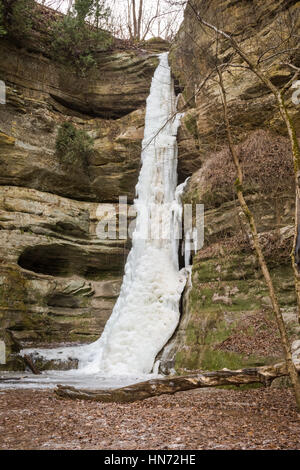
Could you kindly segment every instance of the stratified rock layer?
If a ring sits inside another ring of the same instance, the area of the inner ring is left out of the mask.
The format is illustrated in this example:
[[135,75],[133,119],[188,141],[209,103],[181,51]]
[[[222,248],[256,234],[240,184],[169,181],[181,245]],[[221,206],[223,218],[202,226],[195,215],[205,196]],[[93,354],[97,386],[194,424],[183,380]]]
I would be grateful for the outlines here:
[[[21,368],[25,366],[15,355],[21,346],[90,342],[99,337],[118,297],[130,240],[113,239],[99,239],[96,230],[106,210],[111,213],[112,208],[119,217],[119,196],[127,197],[129,205],[133,201],[140,165],[141,143],[144,131],[145,100],[149,93],[151,80],[158,61],[155,50],[148,49],[116,50],[98,54],[98,67],[81,79],[72,68],[56,63],[43,55],[34,44],[21,50],[9,41],[2,39],[0,43],[0,77],[6,83],[6,105],[0,105],[0,299],[0,335],[6,344],[7,363],[0,368]],[[59,126],[66,121],[71,122],[77,129],[86,131],[94,140],[94,149],[85,165],[75,159],[73,165],[65,165],[56,153],[55,144]]]
[[[5,339],[8,363],[1,368],[21,368],[25,365],[15,356],[20,346],[90,341],[99,337],[118,295],[129,243],[121,240],[100,240],[96,234],[98,204],[117,204],[120,194],[132,202],[140,166],[141,142],[143,135],[145,101],[149,91],[151,78],[158,61],[155,53],[166,47],[161,41],[145,44],[141,50],[116,50],[99,54],[99,68],[82,79],[70,68],[51,61],[39,47],[19,48],[2,38],[0,45],[0,77],[7,85],[7,105],[0,105],[0,337]],[[185,18],[170,55],[173,72],[182,91],[178,106],[188,104],[179,133],[179,183],[191,175],[184,202],[205,203],[205,245],[193,258],[192,285],[185,291],[182,320],[161,365],[167,370],[238,368],[249,365],[260,365],[280,359],[282,354],[268,296],[251,245],[248,228],[239,208],[233,188],[235,176],[227,151],[219,89],[215,81],[209,81],[200,94],[192,96],[211,66],[212,40],[187,10]],[[233,134],[239,150],[245,176],[246,198],[255,214],[260,234],[291,338],[299,340],[299,327],[296,322],[295,296],[289,258],[293,225],[293,171],[285,129],[272,97],[250,72],[236,68],[224,76]],[[285,36],[286,18],[295,18],[299,2],[292,0],[243,1],[235,2],[214,0],[208,3],[194,0],[201,12],[214,22],[218,11],[222,11],[222,24],[256,59],[274,38],[279,23]],[[55,154],[55,140],[59,126],[67,120],[95,138],[95,149],[84,168],[77,164],[66,168]],[[276,56],[265,64],[274,83],[284,85],[291,77],[291,71],[280,64],[282,58]],[[300,107],[292,104],[290,91],[287,95],[287,105],[299,132],[300,128]],[[222,59],[227,61],[234,52],[227,42],[220,40]],[[292,62],[299,66],[299,50],[295,49]]]
[[[234,187],[235,171],[228,152],[221,99],[215,73],[199,94],[195,92],[203,79],[213,68],[214,34],[200,25],[191,9],[186,8],[184,20],[170,54],[173,71],[184,91],[181,100],[182,105],[189,104],[179,136],[179,168],[184,176],[192,176],[188,184],[184,203],[205,203],[205,246],[193,257],[192,284],[185,292],[182,320],[175,335],[162,357],[162,370],[173,368],[177,370],[234,368],[271,362],[282,355],[277,329],[272,314],[270,300],[251,245],[251,235],[236,198]],[[264,250],[279,297],[288,331],[292,340],[299,338],[292,271],[290,264],[290,253],[292,245],[294,209],[293,168],[289,141],[274,99],[253,73],[242,68],[232,68],[224,76],[231,125],[243,169],[246,199],[255,216]],[[209,2],[194,0],[195,9],[207,20],[234,35],[235,39],[255,60],[271,45],[277,45],[280,27],[283,37],[287,37],[289,18],[295,18],[299,25],[299,2],[286,0],[239,2],[213,0]],[[270,50],[271,60],[261,63],[275,85],[285,84],[292,76],[292,70],[281,64],[284,58]],[[290,90],[287,96],[287,105],[300,136],[300,108],[292,103]],[[219,38],[222,63],[233,59],[234,52],[229,42]],[[299,50],[294,48],[292,62],[299,66]]]

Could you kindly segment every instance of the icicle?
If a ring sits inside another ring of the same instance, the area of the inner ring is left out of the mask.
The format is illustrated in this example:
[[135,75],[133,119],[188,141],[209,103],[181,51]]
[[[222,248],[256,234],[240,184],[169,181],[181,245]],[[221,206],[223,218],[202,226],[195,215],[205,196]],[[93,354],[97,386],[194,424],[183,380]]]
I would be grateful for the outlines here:
[[[153,77],[150,94],[147,100],[144,137],[142,145],[142,165],[136,190],[137,197],[135,203],[137,213],[136,226],[132,240],[132,248],[129,254],[125,268],[125,273],[119,297],[112,313],[99,340],[87,346],[51,351],[42,355],[50,357],[61,354],[79,358],[79,373],[98,374],[105,376],[143,375],[151,372],[157,355],[172,335],[179,321],[179,306],[180,298],[186,282],[186,270],[179,272],[178,259],[179,238],[182,220],[181,195],[185,184],[177,186],[177,145],[176,136],[181,117],[176,112],[176,100],[167,53],[162,53],[160,57],[160,62]],[[144,235],[148,229],[148,238]]]

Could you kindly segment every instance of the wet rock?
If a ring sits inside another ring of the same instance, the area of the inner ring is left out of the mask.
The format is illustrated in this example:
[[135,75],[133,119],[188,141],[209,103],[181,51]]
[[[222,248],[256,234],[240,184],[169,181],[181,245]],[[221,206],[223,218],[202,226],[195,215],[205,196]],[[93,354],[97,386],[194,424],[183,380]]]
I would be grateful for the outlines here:
[[98,204],[81,202],[27,188],[3,187],[0,190],[1,257],[2,261],[0,280],[0,312],[1,326],[4,330],[8,330],[24,345],[64,341],[92,341],[99,336],[110,314],[119,292],[121,280],[129,247],[126,240],[99,240],[96,235],[96,228],[99,221],[97,214]]

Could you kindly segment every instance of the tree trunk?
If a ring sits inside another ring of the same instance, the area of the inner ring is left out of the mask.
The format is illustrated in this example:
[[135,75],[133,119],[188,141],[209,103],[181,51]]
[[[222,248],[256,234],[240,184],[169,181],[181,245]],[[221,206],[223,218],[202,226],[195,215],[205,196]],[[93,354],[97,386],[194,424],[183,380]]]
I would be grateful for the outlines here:
[[142,21],[143,15],[143,0],[140,0],[139,7],[139,11],[137,25],[137,39],[140,40],[141,38]]
[[298,309],[298,320],[300,324],[300,274],[298,265],[299,263],[299,258],[298,251],[300,247],[300,241],[299,237],[300,231],[300,217],[299,213],[300,207],[300,151],[295,129],[294,125],[290,117],[285,104],[283,95],[279,90],[276,95],[276,99],[283,119],[287,128],[291,144],[293,156],[294,166],[295,188],[295,215],[294,236],[294,240],[291,255],[292,266],[294,271],[295,287]]
[[28,355],[24,355],[23,358],[24,361],[27,366],[29,367],[33,374],[38,375],[42,374],[41,373],[34,364],[30,357]]
[[[295,202],[295,220],[297,220],[297,223],[295,223],[294,232],[294,237],[292,250],[291,255],[292,264],[294,272],[295,285],[295,289],[297,298],[298,310],[298,322],[300,323],[300,276],[299,268],[300,266],[300,255],[299,257],[300,249],[300,207],[299,192],[299,188],[297,188],[297,194]],[[299,176],[297,179],[297,186],[299,183]]]
[[[97,401],[106,403],[111,402],[123,403],[136,401],[164,394],[173,394],[181,391],[185,391],[194,389],[228,385],[243,385],[248,384],[259,383],[269,387],[275,378],[288,375],[286,364],[283,362],[272,366],[267,366],[237,370],[232,370],[224,369],[219,371],[203,372],[199,371],[190,375],[182,376],[174,376],[151,380],[134,384],[129,386],[113,390],[83,390],[68,386],[63,386],[59,385],[55,390],[55,394],[62,398],[66,398]],[[297,370],[300,372],[300,365]]]
[[137,37],[137,25],[136,8],[136,4],[135,0],[132,0],[132,6],[133,22],[133,32],[134,38],[136,41]]
[[268,290],[280,335],[281,341],[283,348],[287,367],[294,390],[296,401],[300,410],[300,383],[297,372],[293,363],[291,348],[284,321],[282,316],[270,273],[265,260],[259,239],[255,219],[246,202],[243,193],[243,176],[242,171],[237,153],[233,143],[228,113],[226,93],[224,86],[222,73],[217,66],[217,70],[219,77],[219,83],[222,96],[225,124],[230,151],[237,173],[237,178],[235,185],[238,198],[240,205],[248,221],[253,239],[253,243],[258,259]]
[[298,314],[299,322],[300,324],[300,274],[296,262],[295,255],[300,229],[298,217],[298,208],[300,208],[300,150],[298,141],[296,135],[295,127],[285,105],[283,95],[279,89],[274,85],[268,77],[261,69],[259,65],[252,60],[247,53],[243,50],[232,36],[206,21],[200,16],[192,3],[188,0],[188,5],[194,13],[198,21],[203,25],[214,31],[218,35],[220,35],[229,40],[232,46],[239,56],[245,61],[249,68],[273,94],[275,98],[282,117],[285,123],[290,141],[294,164],[295,184],[295,230],[293,250],[291,255],[292,267],[294,274],[296,298],[297,298]]

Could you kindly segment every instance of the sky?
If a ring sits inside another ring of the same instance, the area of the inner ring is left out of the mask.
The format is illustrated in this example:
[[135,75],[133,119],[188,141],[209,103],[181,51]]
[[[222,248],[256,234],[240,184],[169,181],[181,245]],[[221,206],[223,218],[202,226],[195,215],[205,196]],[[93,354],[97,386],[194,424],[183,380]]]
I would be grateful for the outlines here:
[[[143,33],[147,33],[145,38],[148,39],[154,36],[159,36],[167,39],[171,39],[177,31],[183,18],[183,13],[182,8],[170,5],[167,0],[144,0],[144,24]],[[107,5],[111,8],[112,13],[111,28],[114,24],[114,32],[117,36],[125,38],[128,33],[128,13],[128,0],[106,0]],[[39,2],[56,9],[66,12],[69,4],[69,0],[38,0]],[[158,12],[158,16],[156,19],[155,17]],[[139,0],[135,1],[139,4]]]

